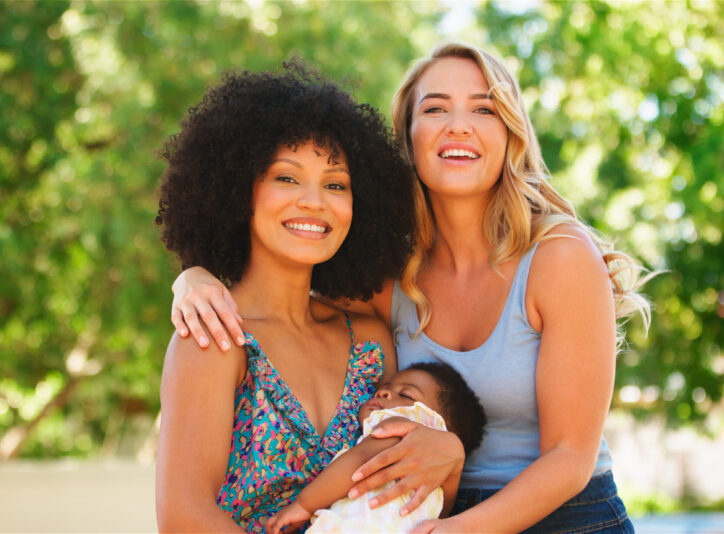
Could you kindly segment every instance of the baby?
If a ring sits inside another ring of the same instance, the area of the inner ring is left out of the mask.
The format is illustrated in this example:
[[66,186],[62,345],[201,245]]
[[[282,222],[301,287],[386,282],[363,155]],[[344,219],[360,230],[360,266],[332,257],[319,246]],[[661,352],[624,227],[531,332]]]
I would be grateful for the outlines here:
[[397,373],[386,383],[380,386],[375,395],[360,408],[359,417],[364,431],[353,448],[340,451],[326,468],[299,493],[296,500],[269,518],[266,525],[267,532],[279,534],[284,526],[299,527],[312,518],[312,525],[306,532],[408,532],[418,523],[424,520],[437,518],[442,510],[444,493],[457,491],[457,479],[449,488],[443,487],[436,488],[417,509],[405,516],[400,516],[399,509],[412,498],[412,491],[378,508],[370,509],[367,503],[369,499],[391,486],[393,482],[381,485],[359,499],[351,500],[345,497],[353,485],[352,474],[366,461],[399,441],[398,437],[379,439],[369,436],[379,423],[387,419],[402,418],[414,421],[439,430],[448,430],[458,435],[467,455],[481,444],[486,417],[478,399],[459,374],[450,365],[439,363],[417,363]]

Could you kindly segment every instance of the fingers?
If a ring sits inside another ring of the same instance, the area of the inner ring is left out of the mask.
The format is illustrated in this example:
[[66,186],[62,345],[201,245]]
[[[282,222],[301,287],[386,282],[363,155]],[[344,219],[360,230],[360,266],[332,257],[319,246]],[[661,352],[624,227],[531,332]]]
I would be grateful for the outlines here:
[[171,320],[176,330],[181,337],[187,337],[189,332],[186,324],[183,318],[183,314],[179,308],[173,308],[171,315]]
[[218,346],[220,350],[224,352],[228,351],[231,347],[230,341],[225,329],[220,321],[216,311],[211,305],[205,301],[195,301],[198,314],[212,337]]
[[[360,482],[351,488],[348,494],[349,499],[354,499],[379,486],[395,479],[395,473],[392,468],[388,468],[377,471]],[[379,504],[379,496],[370,501],[370,507],[373,508]]]
[[[402,507],[400,511],[400,515],[408,515],[419,507],[430,493],[431,493],[430,489],[425,486],[422,486],[417,489],[412,497],[408,503]],[[383,494],[388,492],[386,490]]]
[[244,346],[244,333],[240,325],[242,320],[237,310],[236,304],[228,291],[225,287],[222,296],[214,296],[211,301],[212,306],[221,320],[224,326],[238,346]]
[[360,466],[352,475],[352,480],[360,483],[354,486],[359,489],[359,495],[374,488],[381,483],[391,480],[391,477],[370,486],[370,481],[376,481],[378,477],[373,476],[390,465],[401,460],[404,456],[405,451],[399,444],[379,453]]
[[[380,493],[368,502],[370,508],[376,508],[384,505],[398,497],[405,495],[412,490],[415,490],[416,485],[411,477],[405,477],[383,492]],[[401,509],[400,508],[400,515],[405,515],[419,506],[418,501],[413,506],[409,503]],[[430,491],[420,487],[426,497]],[[401,512],[407,508],[409,512],[402,514]]]
[[419,427],[421,425],[410,420],[403,420],[397,419],[395,420],[387,420],[383,421],[373,430],[372,435],[377,438],[398,437],[404,437],[411,431]]
[[200,347],[204,348],[208,346],[209,342],[204,330],[199,321],[197,311],[192,305],[186,304],[181,306],[181,314],[191,334],[199,345]]

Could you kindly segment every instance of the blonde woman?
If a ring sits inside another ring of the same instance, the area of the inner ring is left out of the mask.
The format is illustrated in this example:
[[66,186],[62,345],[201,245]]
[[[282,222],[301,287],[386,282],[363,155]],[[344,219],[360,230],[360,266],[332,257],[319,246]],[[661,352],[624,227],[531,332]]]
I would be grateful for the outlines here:
[[[616,319],[638,311],[648,323],[648,305],[636,292],[639,271],[626,255],[616,252],[576,218],[573,207],[548,184],[548,174],[517,83],[499,59],[466,44],[442,45],[410,70],[396,95],[392,107],[394,127],[404,154],[418,175],[414,200],[417,220],[414,252],[399,282],[390,280],[368,303],[354,302],[347,306],[383,318],[394,334],[400,369],[420,360],[447,362],[464,376],[485,407],[490,423],[482,446],[466,458],[453,516],[419,524],[414,532],[633,532],[611,474],[611,459],[602,431],[613,389],[617,340]],[[181,335],[200,332],[196,313],[201,313],[218,344],[227,339],[217,315],[208,313],[213,306],[234,338],[242,334],[237,315],[226,303],[225,289],[206,272],[193,268],[176,280],[173,321]],[[415,463],[407,458],[413,447],[403,442],[372,459],[356,473],[356,495],[401,476],[403,481],[377,498],[377,507],[414,486],[423,499],[435,468],[413,478]],[[389,426],[379,437],[405,434],[411,427]]]

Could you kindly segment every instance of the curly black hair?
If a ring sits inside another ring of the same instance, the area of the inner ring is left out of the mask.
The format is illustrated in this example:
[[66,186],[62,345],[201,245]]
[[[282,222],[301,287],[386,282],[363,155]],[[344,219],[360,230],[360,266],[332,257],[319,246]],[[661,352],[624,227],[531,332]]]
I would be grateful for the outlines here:
[[487,422],[487,418],[478,398],[462,377],[454,368],[447,364],[439,362],[417,362],[403,370],[413,369],[425,371],[434,378],[439,387],[438,401],[443,411],[442,415],[449,430],[457,435],[463,444],[466,456],[470,454],[481,444]]
[[167,248],[177,254],[183,267],[202,266],[229,285],[241,278],[250,254],[250,222],[253,184],[269,167],[278,148],[285,145],[292,147],[311,141],[335,154],[341,151],[346,158],[351,177],[354,215],[348,235],[338,251],[331,259],[313,267],[312,289],[331,298],[343,297],[369,299],[387,277],[399,277],[411,249],[414,218],[411,196],[413,175],[403,161],[379,112],[367,104],[359,104],[347,93],[296,59],[284,64],[281,72],[228,72],[223,74],[221,84],[208,90],[199,104],[191,108],[181,123],[181,132],[169,138],[158,154],[169,163],[162,180],[156,223],[162,226],[161,237]]

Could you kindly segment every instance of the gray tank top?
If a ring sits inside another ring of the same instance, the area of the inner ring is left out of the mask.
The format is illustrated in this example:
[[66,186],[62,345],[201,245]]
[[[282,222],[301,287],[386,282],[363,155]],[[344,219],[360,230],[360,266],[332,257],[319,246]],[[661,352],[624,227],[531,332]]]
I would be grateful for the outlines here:
[[[419,322],[415,305],[395,281],[392,300],[391,321],[400,370],[420,361],[439,361],[449,364],[463,376],[478,396],[486,412],[488,422],[482,445],[466,458],[460,488],[500,489],[539,457],[539,425],[535,384],[536,367],[541,335],[530,326],[525,308],[525,298],[529,271],[536,244],[520,260],[502,315],[488,339],[478,348],[463,352],[455,351],[440,345],[421,332],[416,338],[412,337],[417,330]],[[594,475],[601,474],[611,469],[612,462],[606,442],[602,439]]]

